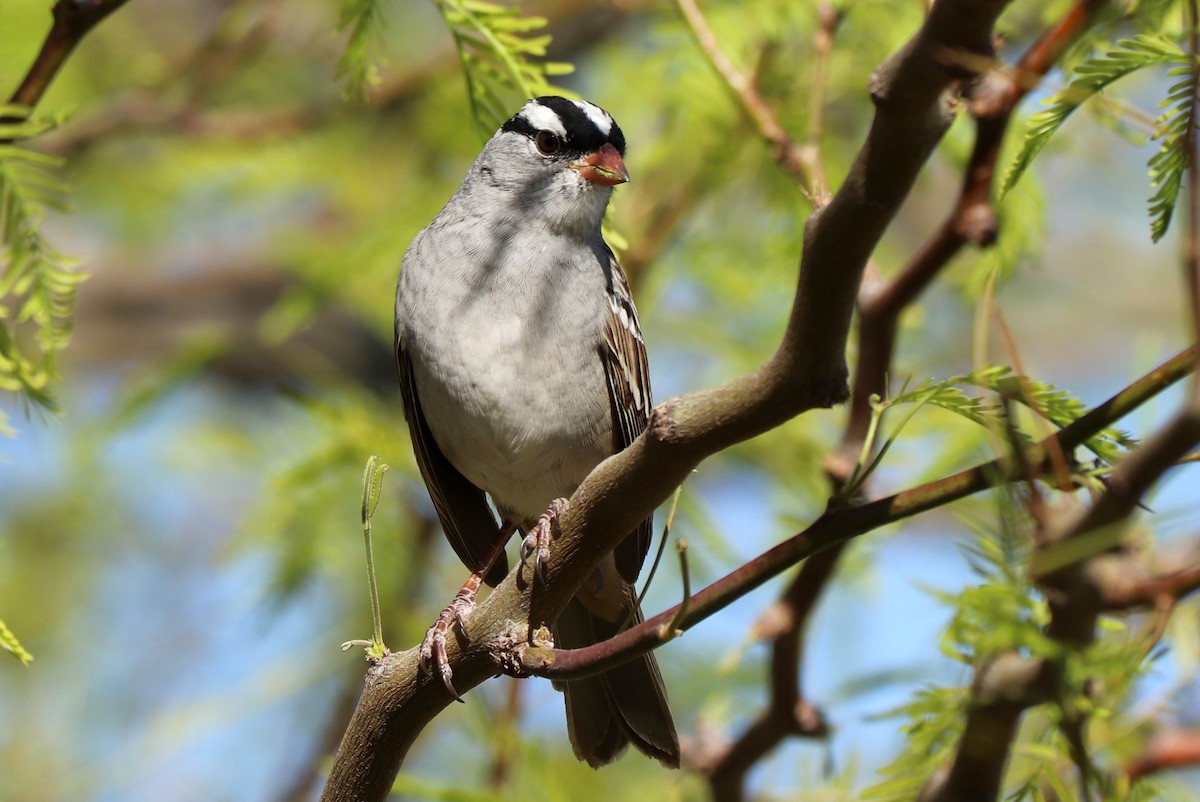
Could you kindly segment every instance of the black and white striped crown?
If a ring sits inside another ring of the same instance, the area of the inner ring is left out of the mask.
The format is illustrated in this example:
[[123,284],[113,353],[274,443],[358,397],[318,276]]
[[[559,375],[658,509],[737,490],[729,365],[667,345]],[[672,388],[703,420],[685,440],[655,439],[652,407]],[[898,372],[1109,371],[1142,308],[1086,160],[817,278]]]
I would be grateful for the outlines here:
[[530,101],[501,127],[502,131],[514,132],[533,137],[542,131],[552,132],[561,138],[568,153],[590,153],[598,150],[608,142],[623,156],[625,151],[625,138],[620,128],[609,114],[598,106],[586,101],[576,101],[557,96],[541,96]]

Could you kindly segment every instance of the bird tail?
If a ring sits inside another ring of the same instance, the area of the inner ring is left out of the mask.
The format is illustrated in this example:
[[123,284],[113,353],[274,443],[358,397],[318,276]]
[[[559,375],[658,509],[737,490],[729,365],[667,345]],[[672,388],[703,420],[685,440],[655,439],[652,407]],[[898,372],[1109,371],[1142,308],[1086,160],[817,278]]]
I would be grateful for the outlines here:
[[[663,681],[652,651],[601,674],[555,684],[565,695],[568,732],[576,757],[595,768],[613,762],[631,742],[637,750],[671,768],[678,768],[680,760],[680,748]],[[621,621],[611,622],[588,611],[577,599],[573,599],[558,619],[555,628],[555,639],[559,648],[583,648],[619,634]],[[628,586],[628,600],[636,610],[634,623],[640,622],[643,617]]]

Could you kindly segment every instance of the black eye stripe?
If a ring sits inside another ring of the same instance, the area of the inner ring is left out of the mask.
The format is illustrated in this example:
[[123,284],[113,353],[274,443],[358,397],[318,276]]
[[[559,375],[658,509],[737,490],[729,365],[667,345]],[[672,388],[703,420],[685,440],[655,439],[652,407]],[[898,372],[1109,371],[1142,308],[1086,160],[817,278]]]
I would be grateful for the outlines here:
[[[598,150],[605,144],[612,144],[619,154],[624,155],[625,149],[625,139],[618,125],[613,121],[610,131],[606,135],[582,109],[573,102],[564,98],[555,96],[542,96],[533,101],[555,113],[566,133],[563,139],[563,152],[575,154],[589,153]],[[528,119],[519,112],[502,125],[501,130],[519,133],[534,139],[540,131]]]

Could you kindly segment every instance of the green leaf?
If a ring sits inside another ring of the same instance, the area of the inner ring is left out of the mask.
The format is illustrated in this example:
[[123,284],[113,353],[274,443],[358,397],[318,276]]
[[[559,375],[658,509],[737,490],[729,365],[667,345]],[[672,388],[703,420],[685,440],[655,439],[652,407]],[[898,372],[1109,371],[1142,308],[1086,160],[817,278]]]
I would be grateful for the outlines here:
[[[58,378],[57,355],[69,342],[76,290],[87,275],[78,271],[41,236],[41,224],[48,209],[63,209],[67,186],[51,172],[62,165],[62,159],[14,144],[0,145],[0,390],[18,392],[43,409],[55,409],[49,389]],[[18,121],[1,126],[10,138],[19,139],[49,130],[55,123],[49,119],[26,119],[26,110],[10,106],[0,106],[0,113]],[[0,434],[12,431],[5,425],[1,425]]]
[[1158,242],[1168,229],[1188,162],[1191,139],[1189,132],[1195,131],[1194,82],[1198,79],[1195,73],[1197,66],[1194,61],[1186,67],[1169,71],[1173,75],[1184,75],[1185,79],[1174,84],[1161,104],[1166,110],[1159,119],[1154,139],[1161,141],[1160,149],[1149,159],[1148,168],[1152,186],[1158,188],[1149,201],[1152,241]]
[[[981,396],[971,396],[959,389],[959,385],[973,386],[1009,396],[1061,428],[1076,420],[1088,411],[1088,407],[1068,392],[1039,381],[1014,374],[1008,366],[986,366],[970,373],[940,381],[926,380],[913,389],[888,400],[887,406],[916,403],[936,406],[990,429],[1003,424],[1003,407]],[[1124,451],[1137,443],[1131,436],[1117,428],[1106,428],[1084,443],[1103,463],[1110,464],[1116,462]]]
[[1122,40],[1103,55],[1086,60],[1077,66],[1075,79],[1064,89],[1049,100],[1049,108],[1030,117],[1022,147],[1009,166],[1000,187],[999,195],[1003,197],[1019,180],[1032,162],[1066,120],[1078,107],[1117,80],[1148,66],[1167,63],[1187,63],[1189,58],[1174,42],[1160,35],[1140,35],[1132,39]]
[[489,136],[506,118],[514,104],[536,96],[551,94],[574,96],[570,92],[553,84],[549,78],[573,72],[573,65],[563,63],[542,61],[552,38],[546,34],[534,35],[546,27],[547,19],[539,16],[520,16],[518,8],[471,0],[433,0],[441,13],[455,43],[465,77],[472,117],[483,137]]
[[349,30],[347,42],[337,66],[337,77],[343,81],[347,96],[363,98],[367,87],[379,83],[377,71],[370,58],[371,38],[382,25],[381,0],[343,0],[338,25],[339,32]]
[[0,621],[0,647],[5,648],[9,652],[24,665],[29,665],[33,659],[33,655],[26,650],[7,626],[1,618]]

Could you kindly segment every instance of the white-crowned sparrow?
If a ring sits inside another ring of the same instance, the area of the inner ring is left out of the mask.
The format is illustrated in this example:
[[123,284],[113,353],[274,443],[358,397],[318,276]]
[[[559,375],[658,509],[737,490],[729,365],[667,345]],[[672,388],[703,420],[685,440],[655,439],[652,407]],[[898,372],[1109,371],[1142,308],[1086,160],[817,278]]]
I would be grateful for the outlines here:
[[[629,180],[622,158],[626,140],[611,116],[593,104],[552,96],[531,100],[493,135],[446,206],[412,242],[403,260],[396,298],[396,347],[405,412],[419,467],[449,542],[474,575],[424,639],[422,665],[434,664],[453,695],[444,638],[455,619],[462,625],[482,578],[494,586],[508,571],[502,545],[515,529],[537,533],[525,541],[541,557],[555,500],[569,496],[597,463],[629,445],[646,427],[651,404],[647,358],[627,280],[601,234],[601,221],[614,186]],[[669,765],[679,765],[679,745],[656,660],[649,654],[597,676],[564,683],[569,734],[577,757],[597,767],[613,760],[629,744]],[[642,620],[632,586],[649,547],[651,520],[647,519],[609,555],[554,625],[557,646],[575,649],[614,636],[627,619]],[[485,501],[486,492],[504,520],[498,526]]]

